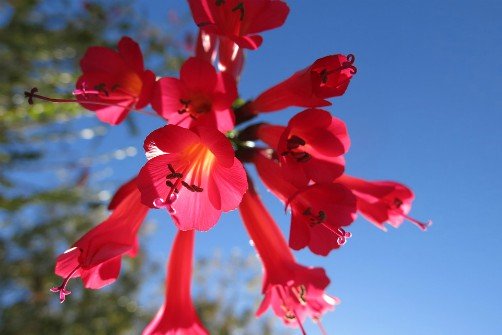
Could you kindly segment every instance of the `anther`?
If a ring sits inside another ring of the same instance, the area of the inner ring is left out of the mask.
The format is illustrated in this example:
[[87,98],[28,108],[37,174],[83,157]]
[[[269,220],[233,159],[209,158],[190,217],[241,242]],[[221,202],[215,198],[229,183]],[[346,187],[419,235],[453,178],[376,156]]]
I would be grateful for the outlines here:
[[105,94],[106,97],[110,96],[109,95],[107,88],[106,90],[106,85],[105,83],[101,83],[97,85],[94,88],[95,90],[100,92],[104,94]]
[[295,135],[292,135],[287,141],[287,146],[288,150],[290,150],[298,148],[299,146],[303,146],[307,143],[303,139]]
[[66,295],[70,295],[71,291],[66,289],[67,284],[74,274],[80,267],[80,265],[77,265],[63,281],[61,285],[56,287],[51,287],[50,291],[55,293],[59,292],[59,295],[60,303],[64,302],[66,298]]
[[182,173],[174,172],[175,173],[171,173],[166,176],[166,179],[176,179],[184,177]]
[[244,17],[244,13],[245,11],[243,2],[239,2],[233,9],[232,7],[232,12],[239,11],[240,11],[240,21],[243,21]]
[[290,152],[291,156],[297,160],[297,162],[301,162],[302,163],[309,161],[311,157],[311,155],[305,152]]
[[179,100],[181,104],[185,106],[185,108],[188,108],[188,106],[191,102],[191,100],[185,99],[181,99]]
[[305,285],[300,285],[297,287],[292,287],[291,290],[295,296],[302,305],[305,305],[306,303],[306,295],[307,291]]
[[403,204],[403,201],[401,199],[397,198],[395,198],[393,202],[393,203],[396,208],[400,208]]
[[182,185],[187,189],[192,192],[195,192],[191,185],[190,185],[184,181],[181,181]]
[[216,0],[215,4],[217,5],[215,6],[220,6],[224,4],[225,4],[225,0]]
[[194,191],[197,192],[202,192],[203,190],[204,189],[196,185],[192,184],[191,186]]
[[34,103],[33,99],[35,95],[36,92],[38,92],[38,88],[37,87],[33,87],[30,91],[30,92],[25,91],[24,94],[27,99],[28,97],[28,103],[31,105],[35,104]]

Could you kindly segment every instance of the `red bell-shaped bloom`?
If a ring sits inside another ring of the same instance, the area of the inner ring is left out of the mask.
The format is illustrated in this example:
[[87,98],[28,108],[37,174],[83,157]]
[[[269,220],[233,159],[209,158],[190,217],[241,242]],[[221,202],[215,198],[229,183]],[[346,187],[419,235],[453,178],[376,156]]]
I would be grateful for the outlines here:
[[237,80],[238,80],[243,69],[245,56],[244,55],[244,49],[229,39],[224,37],[220,37],[220,41],[218,51],[218,69],[221,71],[229,74]]
[[289,78],[273,87],[260,94],[252,103],[252,108],[255,113],[262,112],[271,112],[281,110],[291,106],[306,107],[319,107],[332,105],[325,99],[343,95],[347,88],[352,77],[356,73],[356,69],[353,63],[355,59],[351,54],[346,56],[338,54],[327,56],[317,60],[310,66],[297,72]]
[[276,224],[262,203],[259,197],[251,187],[244,196],[239,208],[243,221],[263,264],[264,270],[264,275],[262,291],[265,297],[257,311],[257,315],[261,315],[271,306],[276,315],[282,319],[285,324],[292,326],[299,326],[305,335],[302,324],[308,316],[316,322],[319,322],[322,315],[327,311],[333,309],[337,299],[327,295],[324,291],[330,281],[323,268],[306,267],[298,264],[289,250],[285,240]]
[[135,186],[137,179],[133,179],[121,187],[112,201],[113,212],[108,219],[92,229],[75,243],[72,247],[58,257],[55,269],[55,273],[65,279],[59,287],[55,287],[50,291],[59,292],[61,302],[65,301],[65,295],[72,293],[65,288],[71,278],[81,277],[85,288],[98,289],[115,281],[119,274],[121,263],[121,258],[125,253],[135,257],[137,250],[137,233],[149,209],[141,203],[139,190]]
[[218,56],[218,69],[222,72],[229,74],[237,81],[239,78],[244,65],[244,53],[243,48],[239,47],[235,42],[225,37],[205,32],[201,29],[198,34],[196,46],[196,57],[212,64],[216,60],[216,56]]
[[147,326],[142,333],[142,335],[205,335],[209,334],[202,324],[197,315],[191,297],[191,284],[193,263],[194,231],[178,231],[174,241],[167,269],[165,301],[153,320]]
[[308,184],[310,180],[319,183],[330,183],[343,173],[345,164],[343,156],[349,149],[350,141],[344,122],[332,116],[329,112],[318,109],[309,109],[295,115],[289,122],[287,127],[270,126],[265,124],[258,128],[258,137],[268,144],[277,152],[282,170],[285,178],[300,187]]
[[137,43],[128,37],[123,37],[118,44],[118,51],[109,48],[96,46],[89,48],[80,62],[83,74],[78,79],[74,93],[78,101],[84,108],[96,112],[97,116],[101,121],[115,125],[123,121],[129,111],[143,108],[149,104],[151,100],[155,79],[154,73],[144,69],[143,58],[141,51]]
[[395,228],[399,227],[405,219],[408,220],[424,231],[429,227],[432,222],[430,221],[426,223],[417,220],[408,216],[414,197],[412,190],[402,184],[391,181],[368,181],[350,176],[346,175],[342,175],[337,181],[349,188],[357,198],[357,209],[366,219],[384,231],[386,230],[384,223],[388,223]]
[[289,245],[293,249],[298,250],[308,246],[310,250],[316,254],[326,256],[331,250],[336,249],[345,243],[347,238],[351,237],[350,233],[345,231],[343,227],[350,225],[356,217],[356,199],[349,189],[339,183],[319,183],[298,188],[280,176],[281,172],[277,163],[265,157],[261,154],[256,154],[254,160],[258,173],[265,184],[278,198],[291,208],[292,215]]
[[206,61],[198,58],[189,58],[182,66],[180,72],[180,79],[169,77],[161,78],[157,83],[152,103],[154,109],[171,123],[187,128],[196,125],[202,125],[210,127],[214,127],[223,132],[233,130],[235,119],[231,107],[238,94],[235,80],[231,75],[224,73],[217,73],[213,66]]
[[235,157],[233,149],[228,139],[214,128],[202,127],[196,127],[188,129],[172,125],[168,125],[151,133],[145,140],[144,147],[148,160],[139,174],[138,186],[142,194],[142,201],[146,206],[161,208],[166,207],[180,230],[208,230],[216,223],[220,216],[222,211],[229,211],[237,208],[247,188],[246,174],[240,161]]
[[198,27],[210,33],[227,37],[243,48],[252,49],[256,49],[262,44],[263,38],[257,34],[261,32],[282,26],[286,19],[289,13],[289,7],[283,1],[277,0],[188,0],[194,20]]

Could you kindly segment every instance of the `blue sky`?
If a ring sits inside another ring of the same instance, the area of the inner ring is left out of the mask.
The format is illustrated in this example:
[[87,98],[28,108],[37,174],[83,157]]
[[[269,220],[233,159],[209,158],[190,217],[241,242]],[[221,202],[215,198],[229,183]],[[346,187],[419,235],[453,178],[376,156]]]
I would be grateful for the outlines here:
[[[433,219],[434,225],[425,234],[409,223],[384,233],[360,218],[349,228],[353,235],[346,246],[324,258],[301,252],[295,253],[302,264],[325,266],[332,281],[327,292],[342,298],[342,303],[335,312],[327,314],[323,320],[329,334],[393,335],[502,334],[500,311],[502,272],[502,224],[499,213],[502,208],[502,184],[500,176],[502,159],[502,1],[374,1],[290,0],[291,14],[283,27],[263,34],[265,41],[260,50],[249,52],[239,90],[242,97],[248,99],[319,58],[334,53],[355,53],[358,72],[345,95],[337,99],[328,110],[347,122],[353,145],[347,157],[347,172],[369,179],[390,179],[403,182],[415,190],[416,198],[411,215],[419,219]],[[225,215],[216,228],[197,237],[197,255],[209,255],[217,248],[227,251],[238,247],[246,253],[253,252],[236,212]],[[160,224],[150,245],[151,257],[166,258],[174,231],[167,215],[157,213],[151,217]],[[170,9],[185,13],[189,10],[185,1],[156,1],[143,2],[139,7],[153,20],[164,22]],[[290,222],[280,204],[266,193],[265,200],[280,226],[286,231]],[[137,159],[124,161],[121,169],[124,176],[131,175],[145,162],[140,154]],[[301,108],[272,114],[268,121],[283,124]],[[138,140],[123,140],[124,130],[114,128],[108,141],[119,140],[133,143],[141,150]],[[161,125],[154,120],[139,118],[144,135]],[[317,328],[308,324],[309,334],[318,334]],[[166,31],[174,35],[180,31]]]

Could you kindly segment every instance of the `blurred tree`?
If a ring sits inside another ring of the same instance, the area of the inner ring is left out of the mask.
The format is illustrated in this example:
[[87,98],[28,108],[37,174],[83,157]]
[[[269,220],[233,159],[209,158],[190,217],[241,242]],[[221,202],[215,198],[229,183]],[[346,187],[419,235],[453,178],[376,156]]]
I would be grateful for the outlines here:
[[[152,270],[154,264],[141,264],[140,259],[124,261],[125,271],[114,285],[98,292],[83,289],[76,281],[71,284],[72,295],[63,306],[48,290],[61,280],[52,273],[57,255],[75,241],[91,227],[107,216],[102,197],[88,183],[91,173],[91,163],[78,157],[80,150],[70,150],[76,145],[67,143],[66,139],[87,139],[105,134],[107,128],[99,124],[92,128],[74,129],[68,121],[79,117],[86,112],[77,105],[36,104],[30,107],[25,101],[24,91],[36,86],[43,94],[63,96],[71,92],[78,74],[78,59],[90,45],[115,45],[118,36],[128,34],[134,37],[139,31],[144,49],[153,64],[164,71],[177,68],[186,52],[184,42],[179,42],[137,14],[132,0],[91,1],[59,0],[0,0],[0,134],[0,334],[137,334],[156,311],[138,309],[140,271]],[[256,284],[258,265],[242,257],[232,257],[228,260],[199,260],[197,281],[201,288],[197,291],[196,302],[201,317],[213,334],[271,334],[270,321],[256,323],[250,306],[243,305],[236,309],[234,303],[237,295],[246,294],[241,287],[228,290],[228,283],[234,281],[237,274],[244,274],[243,285]],[[49,160],[49,156],[59,156],[58,166]],[[134,131],[136,125],[129,123],[129,130]]]

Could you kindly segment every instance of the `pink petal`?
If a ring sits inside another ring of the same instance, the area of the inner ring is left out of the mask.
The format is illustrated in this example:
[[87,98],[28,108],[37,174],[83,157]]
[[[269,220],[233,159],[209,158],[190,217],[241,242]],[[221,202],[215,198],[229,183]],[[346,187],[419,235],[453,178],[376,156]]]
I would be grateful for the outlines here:
[[178,115],[178,111],[183,107],[180,101],[184,96],[185,88],[179,79],[169,77],[165,77],[156,82],[153,93],[152,100],[152,108],[160,115],[172,122],[178,122],[171,119],[173,117],[178,117],[178,119],[185,116]]
[[97,46],[89,47],[80,62],[81,69],[83,73],[90,72],[98,72],[110,74],[116,74],[122,72],[126,70],[126,66],[123,60],[117,52],[109,48],[105,47]]
[[[285,2],[281,1],[269,1],[264,5],[262,4],[259,12],[255,14],[255,18],[250,24],[246,30],[246,34],[250,34],[257,33],[267,30],[273,29],[279,27],[283,25],[289,13],[289,8]],[[258,6],[259,2],[256,2]]]
[[210,188],[214,188],[218,190],[219,195],[221,198],[221,210],[226,212],[237,208],[242,200],[243,195],[246,191],[248,186],[246,173],[240,161],[236,158],[234,158],[234,163],[230,168],[226,168],[216,165],[212,172],[210,180]]
[[[79,265],[78,259],[81,252],[78,248],[74,247],[67,250],[62,254],[57,257],[55,269],[55,273],[59,276],[65,278]],[[72,277],[79,277],[79,270],[72,275]]]
[[234,163],[234,159],[235,155],[231,144],[224,134],[213,128],[199,126],[191,128],[192,131],[200,136],[200,140],[204,145],[208,147],[211,152],[216,156],[217,162],[225,167],[231,167]]
[[143,74],[141,79],[142,81],[142,88],[141,93],[136,104],[135,108],[138,109],[144,108],[147,105],[152,102],[155,85],[156,77],[154,73],[150,70],[146,70]]
[[122,37],[118,44],[118,50],[125,62],[131,69],[137,73],[142,73],[144,70],[143,60],[143,56],[139,46],[136,42],[129,37]]
[[193,131],[174,125],[168,125],[153,131],[147,136],[144,142],[144,147],[147,157],[154,157],[160,154],[181,152],[186,148],[200,142],[201,140]]
[[180,72],[180,79],[187,88],[191,91],[212,92],[217,83],[217,76],[216,71],[213,66],[209,63],[203,60],[195,58],[189,58],[182,66]]
[[208,197],[206,183],[201,183],[201,187],[205,188],[203,192],[192,192],[184,188],[179,193],[178,198],[172,206],[177,211],[173,216],[177,228],[184,231],[191,230],[207,231],[215,225],[221,215],[221,211],[213,206]]
[[85,288],[92,289],[99,289],[114,282],[119,275],[121,266],[121,257],[116,257],[87,270],[83,270],[81,276]]

